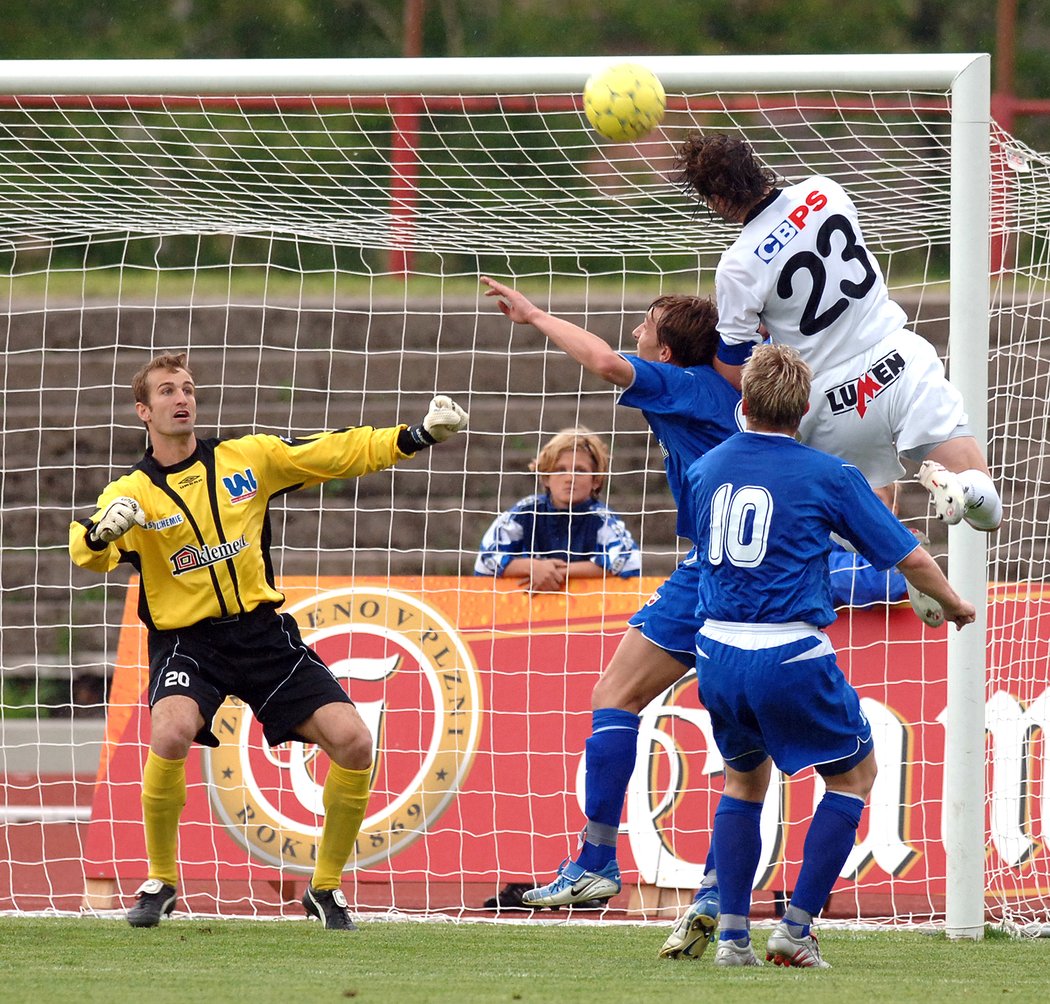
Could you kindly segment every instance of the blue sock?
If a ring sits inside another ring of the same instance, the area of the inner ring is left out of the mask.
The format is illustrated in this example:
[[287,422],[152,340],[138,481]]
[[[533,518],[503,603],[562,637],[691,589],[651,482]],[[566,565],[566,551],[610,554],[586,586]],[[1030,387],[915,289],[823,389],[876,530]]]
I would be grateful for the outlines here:
[[719,927],[719,941],[733,941],[743,946],[750,941],[750,935],[749,928],[743,927],[735,927],[730,929]]
[[717,895],[718,891],[717,878],[717,872],[715,864],[714,847],[713,838],[705,862],[703,879],[701,884],[694,896],[694,902],[698,901],[707,894]]
[[616,841],[628,785],[635,766],[640,717],[630,712],[613,708],[602,708],[592,712],[592,734],[585,745],[585,811],[588,821],[584,842],[577,862],[587,870],[597,871],[616,858]]
[[[761,853],[760,819],[763,803],[740,800],[723,794],[715,814],[712,838],[722,915],[745,917],[749,916],[752,888]],[[740,933],[735,929],[724,933],[739,937]]]
[[823,908],[835,882],[855,844],[857,830],[865,804],[858,798],[827,790],[816,810],[804,841],[802,865],[790,905],[816,917]]
[[705,888],[713,888],[717,889],[717,872],[715,860],[714,839],[712,834],[712,840],[710,845],[708,854],[705,861],[704,874],[701,885],[701,891]]

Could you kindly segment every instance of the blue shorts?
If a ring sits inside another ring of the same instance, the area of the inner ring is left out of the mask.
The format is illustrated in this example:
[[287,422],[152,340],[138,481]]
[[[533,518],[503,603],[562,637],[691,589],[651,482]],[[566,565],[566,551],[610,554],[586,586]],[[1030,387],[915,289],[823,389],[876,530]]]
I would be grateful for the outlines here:
[[665,651],[691,670],[696,664],[696,635],[701,623],[697,613],[700,571],[694,548],[683,560],[669,578],[656,591],[643,607],[629,619],[628,624],[639,630],[647,640]]
[[859,697],[839,668],[829,639],[815,628],[783,645],[775,643],[786,636],[782,625],[752,627],[726,645],[727,633],[712,631],[710,621],[696,637],[698,678],[701,699],[710,714],[714,738],[727,766],[744,773],[754,769],[770,755],[781,772],[791,775],[811,765],[826,777],[844,773],[863,760],[873,748],[870,724],[861,710]]

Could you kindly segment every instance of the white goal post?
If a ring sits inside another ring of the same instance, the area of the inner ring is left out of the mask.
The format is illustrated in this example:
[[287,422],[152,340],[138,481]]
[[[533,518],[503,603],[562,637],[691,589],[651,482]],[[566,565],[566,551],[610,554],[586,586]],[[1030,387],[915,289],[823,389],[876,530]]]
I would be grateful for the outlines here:
[[[492,313],[489,303],[465,292],[473,261],[497,268],[629,345],[630,314],[644,309],[648,292],[710,291],[713,257],[729,232],[698,216],[666,179],[667,148],[691,126],[751,129],[749,115],[760,117],[776,167],[863,177],[857,200],[878,254],[900,254],[901,272],[887,271],[894,293],[913,293],[924,310],[945,290],[935,263],[947,259],[947,310],[932,317],[950,332],[946,355],[979,442],[988,440],[991,236],[993,183],[989,56],[982,54],[678,57],[674,56],[371,60],[194,60],[0,61],[0,278],[7,286],[4,386],[10,401],[30,401],[18,364],[40,366],[39,400],[61,393],[83,402],[59,431],[72,443],[84,426],[109,436],[108,450],[78,444],[63,457],[46,453],[47,405],[39,406],[37,424],[5,418],[1,514],[24,519],[30,507],[13,483],[84,456],[94,478],[47,502],[54,525],[90,506],[99,485],[135,462],[138,440],[123,403],[129,359],[146,351],[197,345],[189,328],[203,318],[222,338],[206,345],[225,377],[210,389],[222,403],[224,382],[235,385],[218,423],[288,432],[314,394],[334,426],[349,402],[355,420],[383,424],[419,405],[431,374],[455,372],[462,392],[485,367],[508,372],[503,390],[479,391],[471,435],[481,442],[518,440],[533,451],[558,416],[591,423],[605,390],[573,376],[563,386],[564,364],[529,342],[543,382],[531,390],[510,378],[514,352],[502,360],[486,322],[473,322],[475,342],[441,359],[445,320]],[[985,921],[986,747],[986,649],[989,560],[984,537],[963,525],[947,534],[948,570],[955,589],[977,602],[977,623],[947,639],[943,825],[945,926],[950,937],[981,938]],[[459,470],[429,459],[407,513],[389,483],[386,502],[350,494],[387,518],[386,549],[393,551],[405,526],[422,534],[460,501],[458,536],[418,559],[419,569],[468,575],[480,525],[513,500],[524,461],[501,445],[499,463],[459,456]],[[37,524],[35,541],[0,540],[0,628],[13,623],[35,639],[20,648],[17,631],[0,648],[0,683],[45,660],[38,631],[45,624],[70,632],[70,672],[77,670],[75,601],[93,588],[79,576],[70,577],[64,616],[45,613],[60,584],[26,556],[31,544],[56,558],[62,549]],[[639,148],[606,149],[581,127],[575,99],[590,73],[622,60],[642,63],[658,74],[671,100],[659,157]],[[284,574],[320,578],[321,511],[344,502],[327,489],[309,531],[297,535],[298,501],[282,512]],[[613,440],[613,505],[619,457],[640,482],[660,466],[641,429],[616,417],[598,430]],[[339,398],[349,362],[367,366],[393,356],[405,381],[386,388],[390,414],[378,421],[364,385]],[[237,327],[245,298],[236,283],[259,274],[278,291],[248,304],[262,319],[284,317],[291,333],[242,345]],[[669,500],[643,485],[631,515],[668,562],[675,547],[656,528],[651,506],[667,521]],[[148,314],[148,333],[98,342],[83,334],[97,324],[130,324]],[[102,616],[104,661],[114,666],[121,605],[110,597]],[[343,544],[348,568],[401,576],[406,565],[354,558]],[[499,486],[487,507],[469,501],[471,477]],[[344,322],[369,332],[367,349],[347,355]],[[41,574],[27,625],[14,593]],[[332,316],[330,339],[317,351],[302,332]],[[414,129],[430,132],[430,154],[404,153]],[[130,305],[136,279],[148,273],[153,303]],[[430,282],[435,306],[411,300],[412,277]],[[911,239],[913,226],[946,235],[946,247]],[[369,140],[369,114],[392,132],[389,141]],[[400,254],[403,276],[371,256],[379,251]],[[165,256],[195,240],[191,266]],[[925,143],[930,149],[927,175],[911,169]],[[1033,249],[1032,283],[1045,283],[1045,266]],[[221,269],[206,258],[217,239],[227,257]],[[513,394],[539,417],[522,419],[506,395]],[[907,201],[891,205],[896,180],[910,187]],[[104,310],[89,291],[101,279],[109,300]],[[809,107],[828,110],[829,126],[810,122]],[[155,246],[155,274],[139,259],[145,246]],[[0,718],[0,747],[19,745]],[[538,874],[558,863],[537,857],[526,870]],[[442,109],[457,117],[456,131],[441,131]],[[421,339],[412,334],[435,311],[439,319]],[[309,371],[314,387],[301,391],[296,379]],[[853,120],[874,122],[872,140]],[[213,277],[228,286],[216,302]],[[900,107],[902,140],[893,139]]]

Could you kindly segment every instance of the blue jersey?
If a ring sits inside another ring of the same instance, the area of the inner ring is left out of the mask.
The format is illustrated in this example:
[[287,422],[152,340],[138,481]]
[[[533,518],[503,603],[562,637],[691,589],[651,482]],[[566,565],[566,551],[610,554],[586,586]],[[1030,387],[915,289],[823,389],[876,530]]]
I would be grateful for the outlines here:
[[663,455],[669,487],[679,512],[677,530],[679,536],[693,540],[694,526],[683,516],[682,501],[686,471],[693,462],[743,428],[739,418],[740,392],[709,366],[682,367],[669,363],[647,361],[634,356],[623,356],[634,367],[634,381],[619,396],[619,404],[640,409],[658,441]]
[[640,575],[640,554],[629,531],[619,516],[595,498],[568,510],[556,509],[548,493],[538,493],[522,500],[496,518],[483,536],[474,569],[476,575],[502,575],[507,563],[516,558],[559,559],[568,562],[590,560],[611,574],[626,578]]
[[849,541],[875,569],[885,570],[902,561],[917,545],[916,539],[873,493],[860,471],[838,459],[807,447],[784,435],[742,432],[708,453],[687,470],[688,489],[683,500],[694,529],[701,567],[698,613],[713,620],[750,623],[804,622],[822,628],[834,621],[828,562],[832,532]]
[[858,554],[845,550],[833,542],[832,549],[828,556],[833,605],[837,608],[842,606],[867,607],[877,604],[895,603],[907,597],[907,584],[903,575],[895,567],[885,571],[876,570]]

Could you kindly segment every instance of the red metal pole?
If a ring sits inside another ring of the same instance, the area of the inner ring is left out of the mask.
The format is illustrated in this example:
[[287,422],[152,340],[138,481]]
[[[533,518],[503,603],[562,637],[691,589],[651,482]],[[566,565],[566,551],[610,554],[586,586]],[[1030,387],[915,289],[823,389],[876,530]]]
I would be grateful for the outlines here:
[[[1014,90],[1016,53],[1015,49],[1017,0],[998,0],[996,19],[995,87],[991,100],[992,116],[1005,132],[1012,135],[1014,127],[1017,99]],[[1007,204],[1010,182],[1009,171],[1005,166],[1004,151],[997,145],[993,150],[991,169],[991,220],[990,268],[993,274],[1000,273],[1012,264],[1013,249],[1009,247],[1007,240]]]
[[390,251],[388,263],[390,272],[406,277],[412,266],[411,240],[418,196],[416,185],[418,170],[418,129],[419,125],[418,102],[415,98],[406,96],[393,99],[391,106],[393,112],[390,199],[393,245]]
[[1009,133],[1013,134],[1016,105],[1015,78],[1016,51],[1015,47],[1016,31],[1017,0],[998,0],[996,22],[995,88],[992,97],[992,113],[1001,126]]
[[[388,260],[389,271],[406,278],[412,267],[411,237],[417,197],[419,123],[421,103],[417,98],[410,96],[398,96],[391,101],[392,121],[390,204],[393,243]],[[403,15],[404,38],[403,54],[407,59],[422,56],[422,26],[425,0],[405,0]]]

